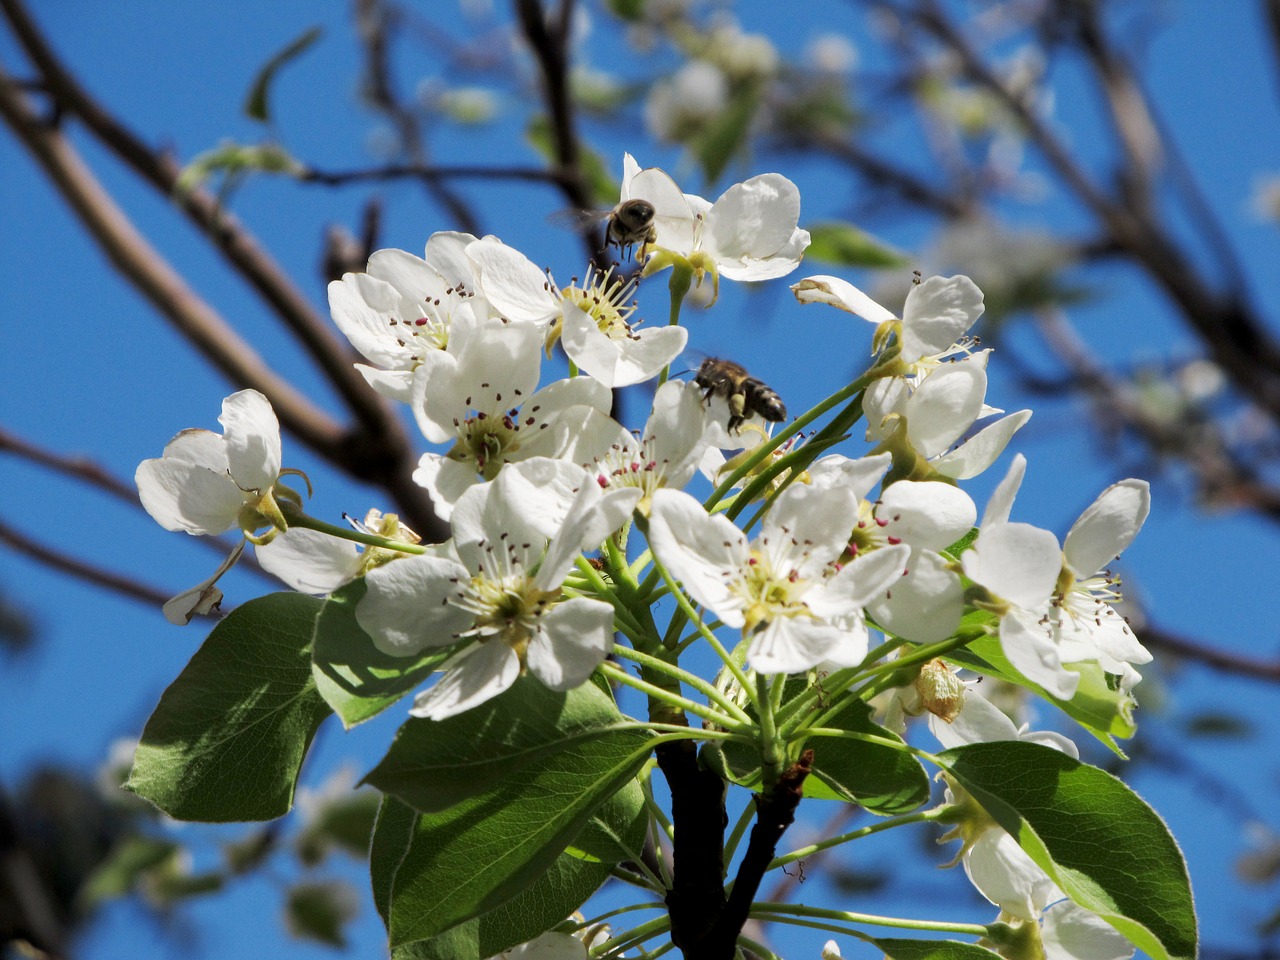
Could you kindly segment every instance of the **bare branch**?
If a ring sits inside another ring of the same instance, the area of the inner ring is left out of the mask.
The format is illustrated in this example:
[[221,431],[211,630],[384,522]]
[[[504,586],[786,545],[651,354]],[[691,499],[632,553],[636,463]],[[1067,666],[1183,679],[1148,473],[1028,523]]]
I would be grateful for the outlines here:
[[389,58],[390,30],[395,18],[383,0],[356,0],[357,31],[365,53],[365,92],[374,106],[381,110],[397,128],[402,147],[414,165],[426,172],[419,177],[434,200],[442,206],[463,231],[478,235],[482,232],[477,218],[462,198],[431,172],[420,125],[413,111],[405,107],[397,96],[392,82]]
[[1242,392],[1273,418],[1280,420],[1280,348],[1240,289],[1230,288],[1220,294],[1208,284],[1169,233],[1131,207],[1105,193],[1091,180],[1072,154],[1031,106],[996,75],[935,0],[920,0],[912,12],[916,22],[929,31],[956,56],[967,76],[997,97],[1023,127],[1027,135],[1070,190],[1098,218],[1120,246],[1157,281],[1206,344],[1212,356]]
[[509,180],[556,184],[562,183],[566,176],[558,170],[514,166],[510,167],[436,166],[417,163],[387,165],[346,171],[325,171],[309,168],[297,176],[300,181],[332,186],[364,182],[378,182],[402,179],[417,179],[429,184],[449,179]]
[[1214,669],[1269,683],[1280,682],[1280,657],[1262,660],[1222,650],[1149,624],[1141,628],[1141,640],[1147,647],[1191,660]]
[[18,0],[0,0],[0,6],[24,49],[43,77],[42,88],[52,95],[59,111],[79,118],[89,130],[132,169],[166,197],[170,197],[227,260],[266,301],[309,352],[356,417],[370,429],[393,445],[403,433],[387,408],[352,367],[349,349],[336,335],[330,323],[314,311],[313,306],[254,237],[212,194],[202,189],[178,190],[181,167],[172,156],[152,149],[91,97],[54,53]]
[[[86,483],[138,509],[142,509],[136,489],[88,458],[63,456],[39,447],[0,427],[0,452],[6,452],[77,481]],[[226,557],[237,544],[225,537],[196,537],[195,541]],[[278,579],[264,571],[253,556],[244,556],[237,565],[242,569],[249,569],[278,584]]]
[[143,602],[158,610],[174,594],[137,582],[114,571],[98,567],[79,559],[52,550],[44,543],[28,536],[0,519],[0,541],[25,555],[59,572],[103,588]]
[[277,375],[208,303],[204,301],[142,235],[97,180],[60,130],[46,126],[5,74],[0,71],[0,112],[117,268],[188,339],[233,382],[258,389],[269,397],[282,423],[305,442],[321,450],[335,450],[342,439],[342,428],[286,381]]

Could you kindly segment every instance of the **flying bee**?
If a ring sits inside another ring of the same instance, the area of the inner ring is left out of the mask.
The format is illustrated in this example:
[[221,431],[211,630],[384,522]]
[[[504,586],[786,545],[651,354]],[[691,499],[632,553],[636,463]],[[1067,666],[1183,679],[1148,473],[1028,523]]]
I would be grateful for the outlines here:
[[746,369],[737,363],[725,359],[707,358],[700,365],[694,379],[695,383],[704,390],[704,401],[709,402],[713,396],[722,396],[728,404],[730,412],[727,428],[730,433],[735,433],[748,416],[755,414],[770,422],[780,422],[786,419],[787,411],[778,394],[762,381],[749,375]]
[[643,258],[649,244],[656,243],[655,208],[652,203],[643,199],[636,198],[622,201],[611,210],[588,211],[568,211],[564,214],[555,216],[557,220],[566,220],[568,225],[580,228],[603,221],[605,225],[605,244],[615,246],[624,252],[638,244],[640,248],[638,257]]

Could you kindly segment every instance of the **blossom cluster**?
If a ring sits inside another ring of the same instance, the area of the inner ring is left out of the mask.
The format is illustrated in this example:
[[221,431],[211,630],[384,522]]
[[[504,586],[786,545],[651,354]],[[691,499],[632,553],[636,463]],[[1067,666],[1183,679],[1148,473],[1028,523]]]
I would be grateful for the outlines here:
[[[869,447],[860,457],[806,448],[803,428],[772,436],[773,424],[740,395],[743,423],[730,422],[723,389],[668,378],[689,339],[685,326],[640,326],[636,293],[647,278],[671,269],[673,297],[696,283],[769,280],[795,271],[808,244],[796,185],[774,172],[734,185],[713,202],[683,192],[667,174],[626,157],[619,203],[645,201],[654,215],[634,273],[589,271],[565,287],[521,252],[495,238],[446,231],[430,236],[422,257],[387,249],[328,287],[333,319],[364,359],[358,368],[374,391],[407,407],[428,445],[413,474],[452,533],[447,543],[424,545],[396,517],[373,512],[359,526],[365,549],[304,515],[301,495],[284,486],[279,428],[266,397],[249,389],[226,398],[221,419],[225,433],[186,429],[136,473],[143,505],[166,528],[203,536],[238,529],[244,537],[226,566],[251,542],[263,567],[297,590],[323,596],[360,577],[366,586],[354,616],[379,651],[399,658],[447,648],[437,680],[416,697],[411,713],[438,721],[497,697],[526,672],[559,692],[585,683],[613,650],[616,634],[637,642],[628,598],[640,597],[646,571],[666,587],[646,594],[646,606],[673,591],[706,637],[719,629],[738,638],[740,663],[758,676],[821,675],[866,663],[878,632],[905,644],[926,645],[952,637],[964,622],[985,625],[1016,672],[1055,699],[1071,701],[1084,668],[1095,664],[1127,692],[1150,657],[1113,605],[1121,595],[1106,567],[1135,537],[1150,509],[1147,484],[1130,478],[1105,489],[1059,542],[1056,534],[1010,518],[1026,462],[1017,455],[982,513],[959,484],[992,468],[1031,411],[1005,414],[987,403],[989,351],[968,334],[983,311],[983,293],[966,276],[916,278],[899,317],[838,276],[811,276],[791,286],[798,303],[833,307],[873,322],[874,365],[839,401],[857,399]],[[1097,918],[1044,911],[1063,896],[1003,830],[964,833],[964,867],[979,889],[1014,921],[1045,924],[1044,942]],[[935,661],[889,710],[899,718],[927,712],[943,745],[1028,737],[941,661]],[[614,390],[657,381],[644,428],[632,432],[611,417]],[[171,601],[165,612],[177,623],[217,606],[216,577]],[[557,346],[568,356],[570,376],[544,383],[544,364]],[[757,528],[735,522],[753,499],[761,499]],[[804,428],[830,407],[800,417]]]

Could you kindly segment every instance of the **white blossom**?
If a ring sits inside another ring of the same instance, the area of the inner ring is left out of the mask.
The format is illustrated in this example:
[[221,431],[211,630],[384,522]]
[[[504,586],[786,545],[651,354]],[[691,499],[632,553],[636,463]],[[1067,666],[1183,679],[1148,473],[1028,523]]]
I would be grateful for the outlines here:
[[640,329],[633,321],[636,283],[615,278],[611,272],[601,275],[589,269],[583,282],[561,289],[523,254],[491,237],[471,244],[466,252],[478,266],[481,288],[494,307],[509,319],[536,322],[545,328],[548,349],[559,339],[569,357],[579,368],[609,388],[638,384],[655,376],[685,349],[688,331],[676,325]]
[[901,545],[874,552],[836,569],[856,513],[856,501],[846,489],[796,484],[777,497],[758,537],[749,544],[744,533],[722,515],[709,515],[699,502],[681,492],[659,489],[652,497],[649,537],[655,556],[697,601],[714,612],[726,626],[740,628],[750,641],[746,662],[754,669],[765,674],[802,672],[826,661],[846,661],[865,654],[865,632],[841,623],[842,617],[860,621],[863,607],[899,577],[910,549]]
[[568,690],[581,684],[604,658],[612,641],[613,607],[597,599],[562,596],[561,585],[581,550],[594,548],[628,519],[641,493],[637,488],[604,492],[587,471],[564,461],[538,458],[505,467],[494,481],[473,487],[459,498],[452,516],[455,556],[412,556],[375,568],[366,576],[367,592],[356,607],[356,618],[380,650],[394,656],[411,656],[426,648],[470,641],[444,663],[444,676],[415,700],[414,715],[440,719],[465,711],[503,692],[526,668],[553,690]]
[[[179,432],[165,448],[162,458],[143,460],[134,474],[142,506],[165,529],[196,535],[216,535],[237,526],[247,538],[262,543],[287,526],[276,500],[276,486],[282,473],[279,424],[268,400],[256,390],[243,390],[225,398],[219,420],[224,426],[223,436],[196,427]],[[194,615],[210,613],[223,598],[215,583],[238,559],[244,547],[241,542],[210,579],[170,599],[162,608],[167,620],[178,625],[186,625]],[[265,527],[272,528],[259,536],[254,532]]]
[[589,376],[562,380],[535,391],[540,369],[541,330],[533,323],[488,319],[456,328],[451,348],[428,355],[415,373],[412,407],[422,432],[430,442],[453,444],[446,454],[426,453],[421,458],[413,479],[431,493],[437,514],[448,521],[454,504],[466,489],[483,479],[492,480],[505,464],[545,455],[584,463],[609,446],[618,427],[606,414],[612,402],[609,389]]
[[713,204],[695,195],[682,193],[671,177],[656,167],[642,170],[630,154],[625,155],[621,200],[645,199],[654,205],[657,236],[645,273],[671,265],[673,256],[689,262],[699,280],[708,272],[717,286],[720,275],[737,281],[759,281],[786,275],[797,267],[811,239],[808,232],[798,227],[801,195],[792,182],[778,173],[761,174],[727,189]]
[[409,403],[414,370],[430,352],[446,349],[455,318],[470,319],[488,314],[488,307],[477,296],[474,269],[461,251],[476,238],[465,233],[437,232],[428,239],[424,259],[401,250],[387,249],[372,253],[365,272],[347,274],[327,286],[332,319],[354,346],[373,365],[355,364],[374,390],[392,399]]

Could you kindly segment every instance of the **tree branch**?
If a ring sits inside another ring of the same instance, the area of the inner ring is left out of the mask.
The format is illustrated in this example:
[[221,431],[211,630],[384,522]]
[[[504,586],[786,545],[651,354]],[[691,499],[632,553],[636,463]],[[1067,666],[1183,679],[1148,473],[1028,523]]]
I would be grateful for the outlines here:
[[157,191],[173,200],[224,257],[277,314],[312,357],[358,420],[390,445],[407,443],[397,421],[352,366],[350,350],[336,335],[329,321],[317,314],[309,302],[253,235],[205,189],[178,190],[181,167],[172,156],[152,149],[92,98],[54,53],[19,0],[0,0],[0,5],[22,47],[42,75],[44,89],[53,97],[59,112],[77,116],[96,137]]
[[55,551],[0,519],[0,540],[22,554],[58,571],[78,579],[143,602],[158,609],[174,595],[140,583],[113,571],[98,567],[76,558]]
[[61,131],[44,124],[6,74],[0,71],[0,112],[116,267],[188,339],[233,382],[258,389],[269,397],[282,423],[303,441],[320,450],[336,451],[342,439],[342,428],[286,381],[279,377],[209,304],[200,297],[142,235],[96,179]]
[[[37,446],[0,427],[0,452],[7,452],[58,474],[94,487],[138,509],[142,508],[136,489],[87,458],[62,456]],[[225,557],[234,549],[236,544],[224,537],[203,536],[192,539]],[[237,565],[241,568],[251,570],[271,580],[274,585],[280,582],[275,577],[267,573],[253,556],[243,556]]]

